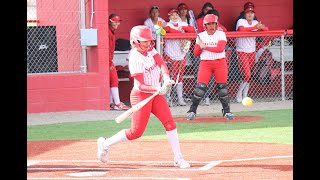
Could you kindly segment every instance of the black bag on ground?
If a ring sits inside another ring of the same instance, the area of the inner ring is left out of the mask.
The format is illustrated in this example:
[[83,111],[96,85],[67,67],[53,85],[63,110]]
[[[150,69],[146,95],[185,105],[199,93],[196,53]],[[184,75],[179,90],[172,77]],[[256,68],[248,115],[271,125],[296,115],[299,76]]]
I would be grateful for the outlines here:
[[120,38],[116,40],[115,49],[115,51],[127,51],[131,49],[130,41],[126,39],[124,39]]
[[257,64],[256,62],[253,68],[252,75],[253,80],[263,85],[267,85],[271,83],[278,74],[279,76],[279,74],[281,70],[281,63],[276,61],[272,58],[272,53],[267,49],[265,49],[261,56],[259,58]]

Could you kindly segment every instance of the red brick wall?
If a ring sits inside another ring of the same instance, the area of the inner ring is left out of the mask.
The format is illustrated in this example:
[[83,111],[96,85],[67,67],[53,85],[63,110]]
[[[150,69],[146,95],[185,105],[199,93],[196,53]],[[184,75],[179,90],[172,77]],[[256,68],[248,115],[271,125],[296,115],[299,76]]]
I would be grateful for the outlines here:
[[30,113],[51,112],[68,111],[78,110],[97,109],[106,109],[108,103],[107,94],[108,87],[103,84],[107,84],[107,80],[103,74],[99,73],[84,73],[80,74],[63,74],[31,75],[28,76],[27,91],[27,112]]

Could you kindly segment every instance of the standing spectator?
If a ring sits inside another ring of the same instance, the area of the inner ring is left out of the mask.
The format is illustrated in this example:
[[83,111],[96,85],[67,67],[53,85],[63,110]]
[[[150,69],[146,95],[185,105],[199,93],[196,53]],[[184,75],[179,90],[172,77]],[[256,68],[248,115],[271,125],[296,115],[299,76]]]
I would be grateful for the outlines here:
[[187,24],[193,26],[191,27],[195,27],[195,21],[194,23],[193,19],[191,19],[188,12],[189,12],[189,9],[187,5],[185,4],[187,3],[180,3],[177,8],[178,8],[180,18],[182,22],[186,22]]
[[204,31],[205,30],[203,26],[203,21],[204,17],[207,13],[207,11],[215,9],[214,8],[214,7],[210,2],[206,2],[203,6],[201,12],[198,16],[196,22],[198,29],[198,31],[199,33]]
[[[113,145],[135,139],[141,137],[145,130],[151,113],[153,113],[161,122],[166,131],[167,137],[172,149],[174,157],[174,166],[181,168],[189,168],[190,164],[186,161],[185,161],[181,152],[177,129],[176,125],[169,107],[163,95],[171,87],[172,83],[169,76],[167,67],[160,55],[154,48],[154,40],[150,29],[147,26],[139,25],[132,28],[130,34],[130,42],[132,46],[131,52],[129,58],[129,66],[130,72],[134,80],[134,86],[131,91],[130,97],[132,105],[136,104],[151,96],[155,91],[160,93],[156,96],[140,109],[132,114],[131,128],[122,130],[107,139],[103,137],[98,138],[97,143],[98,149],[97,156],[100,161],[104,163],[108,162],[108,151]],[[164,83],[162,87],[160,86],[161,74],[163,75]]]
[[109,35],[109,67],[110,87],[110,109],[119,110],[126,110],[130,108],[120,101],[119,92],[119,87],[118,89],[119,83],[118,78],[117,71],[113,62],[114,53],[115,47],[115,31],[119,26],[121,21],[120,16],[117,16],[119,15],[113,13],[112,15],[111,13],[108,19],[109,27],[108,37]]
[[[245,19],[244,13],[245,15],[244,11],[241,11],[239,16],[237,18],[235,22],[234,29],[235,27],[234,31],[237,31],[237,29],[236,25],[239,19]],[[245,9],[250,8],[250,7],[254,9],[255,7],[255,5],[251,2],[249,1],[245,3],[243,9]],[[257,20],[258,21],[257,17],[255,16],[254,15],[254,20]]]
[[150,28],[152,32],[152,36],[155,40],[156,38],[156,30],[154,26],[157,25],[161,24],[163,28],[166,24],[166,21],[160,17],[159,18],[160,10],[158,6],[154,6],[152,7],[151,7],[149,11],[149,16],[151,16],[144,21],[144,25]]
[[[191,26],[195,28],[196,24],[195,20],[194,19],[190,17],[189,12],[189,8],[186,3],[179,3],[177,8],[179,12],[179,17],[180,15],[181,22],[184,22]],[[192,64],[193,58],[194,60],[193,51],[192,53],[193,49],[194,48],[190,48],[186,55],[186,65],[188,65]],[[191,40],[191,47],[193,47],[195,43],[195,40]]]
[[[183,39],[167,39],[169,40],[165,40],[165,48],[164,46],[165,59],[170,65],[169,71],[170,71],[171,78],[175,81],[177,81],[176,90],[178,97],[178,104],[182,106],[183,106],[187,105],[183,98],[183,82],[182,82],[186,64],[186,54],[189,50],[191,42],[187,40]],[[195,32],[194,28],[186,23],[181,21],[178,12],[178,10],[174,9],[172,9],[168,11],[169,21],[167,24],[164,28],[165,29],[167,33],[195,33]]]
[[[177,7],[178,9],[181,21],[187,23],[193,27],[196,28],[196,25],[195,18],[191,18],[189,14],[189,8],[186,3],[179,3]],[[195,43],[195,39],[191,39],[191,43],[189,51],[186,54],[186,69],[188,69],[192,71],[194,70],[195,66],[195,64],[199,65],[199,61],[197,56],[196,58],[193,53],[193,51]],[[190,67],[191,67],[191,69],[187,68]],[[187,71],[189,70],[185,70]]]
[[[250,87],[249,81],[251,76],[251,69],[253,66],[255,62],[256,52],[256,38],[254,37],[245,37],[241,38],[237,38],[236,41],[236,53],[237,51],[239,69],[243,76],[243,80],[240,85],[238,91],[236,95],[236,101],[238,102],[242,102],[242,99],[248,96],[249,87]],[[254,9],[251,7],[246,7],[248,8],[244,9],[244,13],[245,19],[239,19],[236,26],[237,31],[247,32],[264,31],[268,30],[268,27],[254,19],[255,13]]]
[[227,40],[225,32],[217,30],[217,21],[216,17],[212,14],[207,14],[204,18],[203,23],[206,31],[200,33],[196,40],[196,45],[194,50],[194,54],[200,57],[200,63],[197,80],[197,84],[194,90],[192,100],[192,104],[186,116],[187,120],[194,120],[196,116],[197,107],[208,89],[207,85],[213,73],[217,85],[216,87],[218,96],[223,108],[222,111],[223,116],[229,120],[233,120],[234,116],[230,111],[230,100],[228,94],[228,86],[227,82],[228,78],[228,68],[226,59],[225,54],[225,47],[227,43]]

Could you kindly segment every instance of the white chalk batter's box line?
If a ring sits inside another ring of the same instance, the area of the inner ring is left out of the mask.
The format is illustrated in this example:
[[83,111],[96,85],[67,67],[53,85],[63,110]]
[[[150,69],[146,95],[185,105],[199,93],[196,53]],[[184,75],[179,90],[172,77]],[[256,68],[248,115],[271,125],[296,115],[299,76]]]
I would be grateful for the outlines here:
[[[130,171],[128,170],[137,171],[187,171],[191,171],[208,170],[218,165],[223,162],[229,162],[250,161],[259,160],[274,159],[289,158],[293,158],[293,156],[274,156],[270,157],[248,158],[236,159],[226,160],[204,161],[188,161],[189,163],[194,164],[205,164],[205,165],[199,168],[194,169],[190,168],[185,169],[175,168],[141,168],[137,169],[119,168],[83,168],[79,167],[75,168],[33,168],[29,166],[35,165],[41,163],[48,163],[59,162],[66,163],[70,162],[85,163],[94,163],[99,162],[100,164],[100,161],[96,160],[28,160],[27,163],[28,168],[26,169],[29,171],[39,171],[44,170],[42,171],[53,170],[113,170]],[[155,164],[171,164],[174,162],[170,161],[108,161],[109,163],[124,164],[135,164],[150,165],[150,163]]]
[[[108,180],[121,180],[125,179],[139,180],[190,180],[190,178],[177,178],[159,177],[107,177]],[[49,180],[74,180],[83,179],[81,180],[87,179],[82,177],[80,178],[73,178],[75,177],[67,178],[64,177],[62,178],[43,177],[41,178],[33,177],[35,178],[30,177],[32,178],[26,178],[28,179]],[[91,180],[102,179],[106,180],[106,177],[90,177],[89,179]]]

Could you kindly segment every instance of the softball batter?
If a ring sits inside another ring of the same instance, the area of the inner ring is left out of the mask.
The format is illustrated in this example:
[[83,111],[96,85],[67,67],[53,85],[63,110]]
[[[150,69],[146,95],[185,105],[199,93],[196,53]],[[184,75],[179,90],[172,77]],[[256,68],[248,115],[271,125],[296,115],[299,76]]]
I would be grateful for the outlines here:
[[[146,25],[139,25],[132,28],[130,34],[130,41],[132,48],[129,58],[129,68],[131,75],[134,79],[134,85],[130,95],[131,104],[134,105],[150,96],[156,92],[160,92],[160,95],[158,95],[139,110],[132,114],[132,119],[131,128],[122,130],[108,139],[101,137],[97,139],[98,151],[97,156],[100,161],[105,163],[108,159],[108,152],[111,146],[116,144],[141,137],[147,125],[151,113],[153,113],[161,122],[164,127],[174,155],[174,166],[177,166],[181,168],[186,168],[190,167],[190,164],[184,160],[181,152],[176,125],[173,119],[171,112],[164,96],[163,96],[172,85],[172,80],[170,79],[167,67],[160,55],[154,48],[154,41],[151,30]],[[163,86],[160,86],[161,74],[163,75],[163,79],[164,81]]]
[[207,85],[213,73],[216,83],[216,90],[223,108],[222,111],[223,116],[229,120],[234,119],[234,115],[230,112],[230,100],[228,94],[228,86],[227,82],[228,76],[228,70],[226,58],[225,53],[225,47],[227,43],[226,34],[222,31],[217,30],[217,24],[218,24],[216,16],[212,14],[207,14],[204,18],[203,25],[206,31],[199,33],[200,40],[197,36],[196,45],[194,51],[195,56],[200,56],[200,64],[198,72],[196,88],[194,90],[192,99],[192,103],[186,117],[189,120],[194,120],[196,116],[196,111],[199,104],[208,89]]

